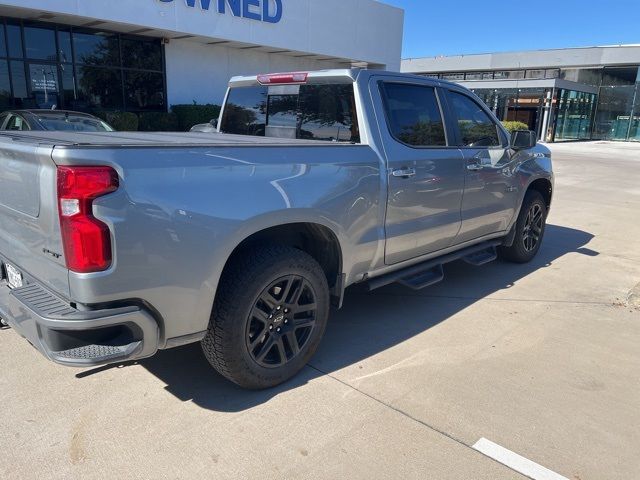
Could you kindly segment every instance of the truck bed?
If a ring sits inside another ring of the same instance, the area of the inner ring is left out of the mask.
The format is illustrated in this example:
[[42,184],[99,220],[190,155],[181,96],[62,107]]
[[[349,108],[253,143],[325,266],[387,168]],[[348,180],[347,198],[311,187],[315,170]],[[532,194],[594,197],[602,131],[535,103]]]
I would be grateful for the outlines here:
[[328,142],[313,140],[303,140],[250,136],[212,133],[168,132],[71,132],[64,131],[56,132],[41,131],[19,132],[5,132],[0,133],[2,137],[9,137],[17,141],[27,142],[50,146],[99,147],[120,148],[143,147],[161,147],[166,148],[192,146],[204,147],[275,146],[321,146],[349,145],[349,143]]

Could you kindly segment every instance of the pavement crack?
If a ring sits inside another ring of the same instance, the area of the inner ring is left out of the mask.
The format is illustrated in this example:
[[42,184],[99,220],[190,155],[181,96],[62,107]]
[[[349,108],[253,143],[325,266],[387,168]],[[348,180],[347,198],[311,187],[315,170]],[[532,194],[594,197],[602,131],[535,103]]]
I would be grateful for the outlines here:
[[380,405],[387,408],[408,419],[430,430],[435,433],[443,436],[463,447],[470,450],[475,453],[516,473],[524,478],[530,478],[514,469],[477,450],[471,445],[456,437],[420,419],[415,417],[404,411],[358,388],[319,368],[309,363],[308,367],[329,378],[366,397]]
[[307,366],[321,374],[330,378],[383,406],[394,411],[399,414],[435,432],[448,438],[457,443],[474,451],[476,451],[472,446],[457,438],[452,435],[433,426],[384,401],[375,397],[368,393],[342,380],[328,372],[325,371],[313,365],[309,364]]

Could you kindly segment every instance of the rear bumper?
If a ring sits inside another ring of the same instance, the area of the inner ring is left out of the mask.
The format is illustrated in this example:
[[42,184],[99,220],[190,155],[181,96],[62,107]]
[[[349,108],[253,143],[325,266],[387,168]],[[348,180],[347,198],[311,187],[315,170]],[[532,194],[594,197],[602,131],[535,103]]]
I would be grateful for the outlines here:
[[50,360],[63,365],[82,367],[103,365],[148,357],[156,353],[159,341],[159,330],[157,322],[149,313],[136,306],[98,310],[79,310],[36,283],[32,283],[16,289],[11,290],[5,280],[0,280],[0,315],[10,326]]

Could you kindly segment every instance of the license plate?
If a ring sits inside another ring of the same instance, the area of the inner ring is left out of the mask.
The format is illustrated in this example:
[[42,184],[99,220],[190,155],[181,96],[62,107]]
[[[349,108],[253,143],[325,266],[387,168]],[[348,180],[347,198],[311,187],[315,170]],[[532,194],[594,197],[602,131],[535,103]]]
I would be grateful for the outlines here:
[[7,278],[10,288],[19,288],[23,286],[23,282],[22,275],[18,269],[13,266],[9,264],[5,264],[7,274]]

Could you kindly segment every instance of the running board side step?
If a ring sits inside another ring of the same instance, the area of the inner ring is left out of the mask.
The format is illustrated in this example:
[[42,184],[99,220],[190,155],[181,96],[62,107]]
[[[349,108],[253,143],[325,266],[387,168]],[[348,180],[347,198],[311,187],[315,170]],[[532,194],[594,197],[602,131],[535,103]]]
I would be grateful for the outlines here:
[[473,253],[462,258],[465,262],[474,266],[481,266],[496,260],[498,257],[496,247],[490,247],[484,250]]
[[497,254],[496,247],[503,244],[503,238],[485,242],[429,260],[420,264],[409,267],[372,279],[368,281],[369,290],[374,290],[393,283],[399,283],[413,289],[419,290],[437,283],[444,279],[443,265],[461,259],[470,264],[476,266],[480,266],[497,259]]

